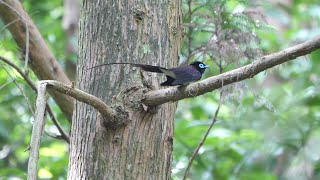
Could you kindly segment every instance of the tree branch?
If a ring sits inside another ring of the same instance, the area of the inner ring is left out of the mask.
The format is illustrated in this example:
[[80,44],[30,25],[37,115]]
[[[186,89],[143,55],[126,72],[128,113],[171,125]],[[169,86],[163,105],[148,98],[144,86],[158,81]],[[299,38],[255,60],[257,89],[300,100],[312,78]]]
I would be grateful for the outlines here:
[[[37,28],[34,24],[31,19],[28,15],[24,10],[19,0],[0,0],[0,17],[4,24],[9,24],[8,29],[11,33],[15,41],[21,50],[25,51],[29,51],[29,65],[33,71],[39,79],[51,79],[60,81],[69,85],[70,81],[63,71],[61,67],[50,50]],[[66,116],[69,121],[71,122],[73,110],[73,101],[70,97],[54,92],[49,92],[62,111]],[[29,45],[30,46],[26,47],[26,40],[27,42],[29,37]],[[28,33],[25,32],[28,28]],[[12,8],[8,8],[9,5]],[[17,21],[18,18],[21,21]]]
[[33,117],[34,117],[35,113],[34,115],[34,111],[30,102],[29,99],[24,91],[16,81],[17,80],[13,77],[11,75],[8,71],[4,66],[2,63],[1,65],[11,79],[13,83],[14,83],[21,93],[25,99],[28,105],[30,111]]
[[320,35],[312,40],[310,40],[279,52],[262,57],[261,59],[243,67],[235,69],[231,71],[215,76],[206,79],[198,82],[193,83],[187,86],[179,87],[174,87],[158,90],[150,91],[145,94],[143,101],[145,105],[153,106],[158,105],[169,102],[176,101],[187,98],[194,97],[207,93],[222,87],[226,85],[241,81],[245,79],[251,78],[257,74],[270,68],[283,63],[294,59],[300,56],[306,55],[320,48]]
[[57,81],[51,80],[44,80],[39,82],[47,84],[47,89],[52,89],[60,93],[68,95],[80,101],[90,105],[92,106],[101,113],[104,118],[105,122],[109,124],[114,124],[112,123],[119,124],[115,121],[115,117],[119,115],[117,111],[114,110],[103,102],[103,101],[96,97],[92,95],[77,89],[73,87],[69,86]]

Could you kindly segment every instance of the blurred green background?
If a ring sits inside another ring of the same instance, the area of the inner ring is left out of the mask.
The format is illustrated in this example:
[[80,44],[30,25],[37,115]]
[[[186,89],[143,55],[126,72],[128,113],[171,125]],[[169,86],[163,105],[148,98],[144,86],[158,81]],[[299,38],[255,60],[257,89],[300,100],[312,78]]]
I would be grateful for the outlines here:
[[[192,165],[189,179],[242,179],[246,180],[267,179],[320,179],[320,127],[320,89],[319,64],[320,50],[304,56],[266,71],[249,80],[234,84],[196,98],[188,99],[179,102],[175,121],[174,154],[172,179],[181,179],[187,166],[189,159],[201,140],[211,122],[222,92],[223,101],[217,121]],[[320,5],[318,0],[274,0],[270,1],[202,0],[183,0],[185,31],[180,61],[202,60],[212,67],[203,76],[208,77],[239,67],[257,60],[264,55],[276,52],[312,38],[320,34]],[[0,71],[0,179],[26,179],[28,152],[24,152],[30,142],[32,115],[26,100],[19,89],[13,81],[17,82],[33,106],[36,96],[18,74],[1,61]],[[62,0],[41,1],[35,0],[21,1],[64,69],[67,64],[76,62],[76,55],[67,58],[65,51],[67,38],[62,28],[62,20],[64,12]],[[44,135],[41,143],[39,167],[39,177],[45,179],[65,179],[68,165],[68,143]],[[19,48],[15,44],[9,32],[4,28],[4,24],[0,21],[0,55],[10,58],[22,68],[23,64],[20,60]],[[50,101],[57,117],[65,130],[69,131],[70,125],[52,101]],[[46,126],[46,133],[57,133],[56,129],[49,120]],[[31,73],[31,78],[36,82],[35,76]]]

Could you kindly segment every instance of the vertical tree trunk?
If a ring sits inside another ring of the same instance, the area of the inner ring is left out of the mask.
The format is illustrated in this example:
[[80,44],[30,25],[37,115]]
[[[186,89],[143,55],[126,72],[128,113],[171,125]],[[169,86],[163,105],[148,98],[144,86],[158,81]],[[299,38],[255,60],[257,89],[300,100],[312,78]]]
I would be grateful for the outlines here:
[[115,1],[82,1],[81,8],[80,23],[79,54],[77,74],[77,87],[98,97],[109,105],[119,111],[119,122],[121,118],[120,113],[128,115],[127,124],[120,127],[103,123],[103,119],[99,113],[89,106],[80,102],[76,102],[71,132],[71,138],[68,179],[170,179],[171,173],[173,138],[173,121],[177,103],[169,103],[156,107],[145,107],[139,102],[147,88],[159,88],[160,81],[164,80],[163,76],[142,72],[138,69],[125,65],[119,65],[105,66],[89,70],[87,68],[100,64],[110,62],[126,62],[159,65],[166,67],[172,67],[177,66],[182,33],[183,29],[181,20],[182,16],[180,0],[150,0],[144,1],[136,0],[130,1],[119,0]]

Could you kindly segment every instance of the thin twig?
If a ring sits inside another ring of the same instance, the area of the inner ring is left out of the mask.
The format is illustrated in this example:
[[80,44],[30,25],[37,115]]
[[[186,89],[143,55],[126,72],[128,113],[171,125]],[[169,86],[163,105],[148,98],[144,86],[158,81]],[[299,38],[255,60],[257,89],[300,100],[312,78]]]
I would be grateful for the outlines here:
[[1,56],[0,55],[0,60],[4,62],[13,68],[19,73],[32,89],[36,92],[37,90],[36,86],[34,84],[31,79],[27,76],[26,77],[24,73],[21,69],[21,68],[14,64],[12,61],[5,57]]
[[69,135],[65,132],[59,122],[55,117],[52,110],[47,102],[46,107],[47,111],[52,121],[57,128],[60,133],[62,137],[62,139],[63,139],[68,143],[70,143],[70,139]]
[[216,123],[218,114],[221,106],[221,104],[223,100],[222,93],[220,93],[220,98],[218,106],[215,112],[214,116],[210,125],[206,133],[196,149],[195,150],[189,161],[188,165],[185,171],[183,179],[184,180],[186,179],[189,173],[189,171],[193,162],[195,158],[198,153],[199,150],[202,146],[206,140],[207,137],[214,124]]
[[24,97],[28,105],[30,111],[31,111],[33,118],[35,114],[34,115],[34,111],[28,97],[26,95],[24,91],[16,81],[14,77],[12,77],[10,73],[8,71],[3,65],[4,64],[0,64],[6,72],[11,79],[12,81],[17,87],[21,93]]
[[12,21],[11,22],[6,24],[3,28],[1,28],[0,32],[7,28],[8,27],[12,24],[18,21],[20,19],[16,19]]
[[4,84],[0,86],[0,89],[1,91],[4,87],[13,82],[14,81],[9,81]]
[[[27,83],[37,95],[37,89],[35,85],[29,77],[24,74],[22,70],[11,61],[8,59],[4,57],[0,56],[0,60],[1,60],[16,70],[24,79]],[[64,140],[69,143],[70,141],[69,135],[65,132],[59,122],[55,117],[52,110],[47,102],[46,106],[48,113],[52,121],[57,128]]]
[[16,13],[23,21],[25,25],[26,31],[26,43],[25,47],[26,45],[25,60],[25,64],[24,68],[25,72],[24,73],[27,77],[28,73],[28,69],[29,53],[29,29],[26,19],[15,9],[8,4],[1,0],[0,1],[0,3],[2,3]]
[[45,131],[45,134],[50,137],[54,139],[61,140],[61,139],[64,140],[62,136],[60,135],[54,134],[47,131]]

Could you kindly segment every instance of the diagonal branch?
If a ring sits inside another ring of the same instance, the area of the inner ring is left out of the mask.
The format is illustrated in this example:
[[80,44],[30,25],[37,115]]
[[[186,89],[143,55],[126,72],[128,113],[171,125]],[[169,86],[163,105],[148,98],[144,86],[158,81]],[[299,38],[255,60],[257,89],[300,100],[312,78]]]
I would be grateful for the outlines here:
[[150,91],[145,94],[143,101],[145,105],[153,106],[158,105],[169,102],[176,101],[187,98],[195,97],[220,88],[226,85],[241,81],[246,79],[251,78],[259,73],[268,69],[275,66],[294,59],[300,56],[306,55],[320,48],[320,35],[312,40],[307,41],[298,45],[291,47],[279,52],[262,57],[261,59],[243,67],[235,69],[231,71],[212,77],[206,79],[189,85],[184,87],[174,87],[158,90]]
[[9,77],[10,77],[12,81],[16,86],[19,90],[26,101],[29,107],[29,109],[33,117],[34,117],[35,113],[34,115],[34,111],[30,102],[29,99],[24,91],[17,82],[16,80],[9,72],[4,66],[3,64],[0,64],[6,72]]
[[92,106],[101,113],[107,123],[115,123],[115,117],[119,115],[118,112],[113,109],[103,102],[103,101],[96,97],[92,95],[75,88],[54,80],[42,80],[44,81],[40,81],[40,83],[44,83],[46,84],[48,89],[51,89],[63,94],[68,95],[78,100],[79,101],[83,102]]

